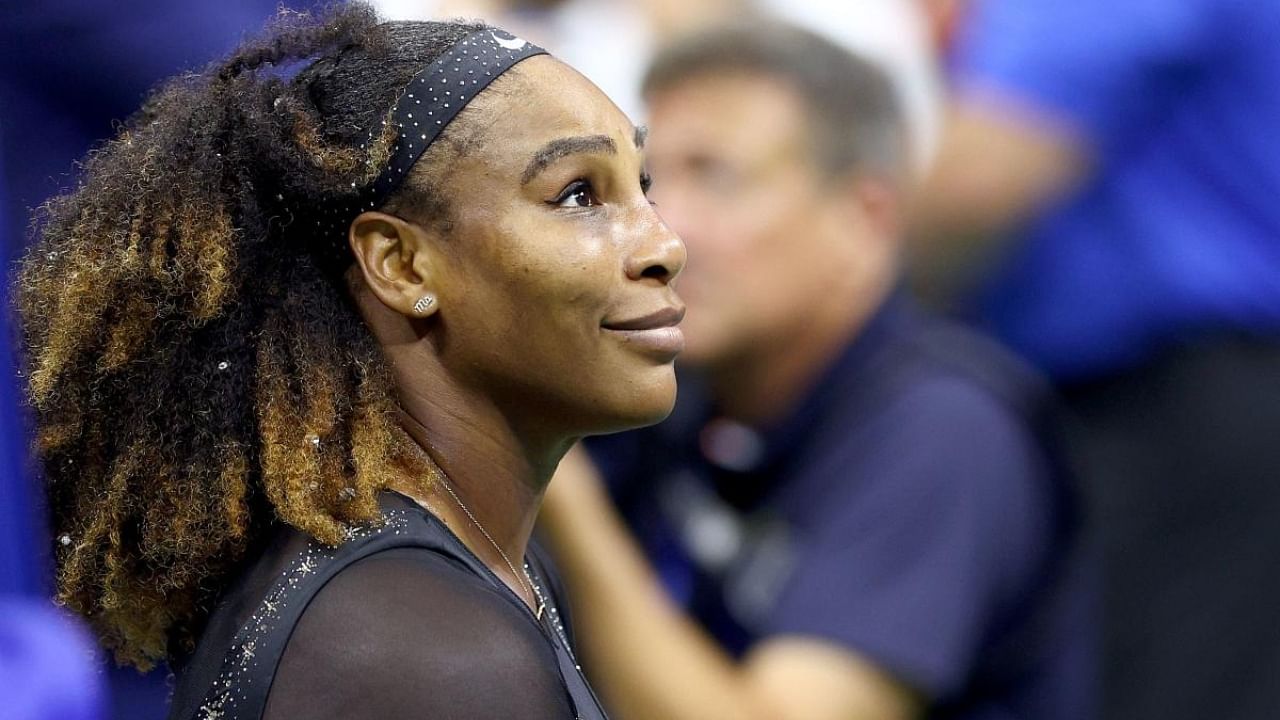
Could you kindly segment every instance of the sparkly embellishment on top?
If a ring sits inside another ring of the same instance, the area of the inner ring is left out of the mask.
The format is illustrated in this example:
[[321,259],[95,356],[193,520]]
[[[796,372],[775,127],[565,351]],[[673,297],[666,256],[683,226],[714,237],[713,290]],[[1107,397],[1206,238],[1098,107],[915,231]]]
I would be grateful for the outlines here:
[[[252,671],[258,668],[257,654],[260,641],[274,629],[289,606],[291,591],[322,567],[343,546],[329,547],[312,540],[289,568],[285,570],[238,633],[234,642],[222,663],[222,671],[213,684],[196,714],[197,720],[223,720],[230,711],[233,717],[238,702],[245,699],[247,688],[253,683],[255,675]],[[408,514],[400,510],[386,511],[382,525],[364,525],[348,528],[344,544],[362,540],[388,533],[400,534],[408,525]]]
[[569,654],[570,658],[574,660],[576,669],[581,669],[577,662],[576,657],[570,644],[557,608],[554,603],[548,601],[545,593],[535,573],[533,573],[529,562],[524,562],[524,569],[527,576],[531,580],[533,589],[540,604],[546,607],[548,612],[550,623],[562,645]]

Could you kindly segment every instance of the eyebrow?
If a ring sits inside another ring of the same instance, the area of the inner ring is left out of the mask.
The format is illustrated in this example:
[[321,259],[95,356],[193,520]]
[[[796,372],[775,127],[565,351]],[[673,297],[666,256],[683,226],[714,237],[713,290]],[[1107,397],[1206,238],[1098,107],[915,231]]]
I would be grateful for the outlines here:
[[[617,153],[617,146],[611,138],[605,135],[592,135],[562,138],[550,141],[535,153],[521,176],[521,184],[527,184],[548,167],[558,160],[573,154],[607,154],[612,155]],[[633,141],[637,149],[643,149],[648,132],[647,127],[641,126],[635,128]]]
[[561,158],[575,154],[617,154],[617,148],[613,140],[606,135],[594,135],[562,138],[550,141],[535,153],[522,175],[521,184],[527,184],[549,166]]

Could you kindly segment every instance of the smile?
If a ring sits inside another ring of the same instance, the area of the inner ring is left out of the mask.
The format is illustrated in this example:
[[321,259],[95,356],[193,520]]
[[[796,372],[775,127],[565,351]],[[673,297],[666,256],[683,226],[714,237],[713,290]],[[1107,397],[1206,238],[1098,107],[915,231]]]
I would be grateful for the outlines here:
[[620,338],[624,343],[659,354],[673,357],[684,349],[685,341],[683,333],[677,326],[684,317],[685,311],[684,307],[668,307],[653,313],[622,321],[602,323],[602,328],[609,333]]

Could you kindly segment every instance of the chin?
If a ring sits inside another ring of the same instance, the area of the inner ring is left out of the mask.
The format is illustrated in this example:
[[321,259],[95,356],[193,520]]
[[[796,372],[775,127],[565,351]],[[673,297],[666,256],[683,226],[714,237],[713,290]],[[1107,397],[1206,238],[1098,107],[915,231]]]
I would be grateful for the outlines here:
[[674,370],[671,366],[667,366],[665,377],[658,382],[638,383],[631,386],[634,391],[625,398],[617,398],[610,409],[609,418],[601,418],[599,425],[588,434],[594,435],[610,434],[647,426],[659,423],[669,415],[674,407],[677,393]]
[[674,407],[676,399],[676,392],[673,379],[673,386],[670,392],[663,395],[646,408],[647,412],[637,418],[636,427],[641,427],[656,424],[666,419],[671,413]]

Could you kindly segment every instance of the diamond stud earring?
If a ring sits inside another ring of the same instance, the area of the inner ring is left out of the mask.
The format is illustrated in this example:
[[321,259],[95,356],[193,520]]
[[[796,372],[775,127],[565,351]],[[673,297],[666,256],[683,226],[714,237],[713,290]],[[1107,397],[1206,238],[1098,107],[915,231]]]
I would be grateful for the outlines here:
[[425,313],[435,305],[435,298],[431,295],[424,295],[416,301],[413,307],[414,311],[420,314]]

